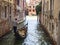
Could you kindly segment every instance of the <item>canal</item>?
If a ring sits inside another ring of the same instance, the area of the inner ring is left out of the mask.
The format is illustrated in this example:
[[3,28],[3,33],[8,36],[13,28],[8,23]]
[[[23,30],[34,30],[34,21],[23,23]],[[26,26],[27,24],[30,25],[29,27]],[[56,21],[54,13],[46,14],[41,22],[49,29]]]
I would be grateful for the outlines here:
[[44,31],[40,26],[38,23],[37,18],[37,16],[26,16],[26,22],[28,22],[27,37],[23,40],[24,39],[18,39],[20,40],[15,39],[15,37],[13,31],[5,36],[0,40],[0,45],[52,45],[51,41],[52,42],[50,39],[50,37],[48,37]]

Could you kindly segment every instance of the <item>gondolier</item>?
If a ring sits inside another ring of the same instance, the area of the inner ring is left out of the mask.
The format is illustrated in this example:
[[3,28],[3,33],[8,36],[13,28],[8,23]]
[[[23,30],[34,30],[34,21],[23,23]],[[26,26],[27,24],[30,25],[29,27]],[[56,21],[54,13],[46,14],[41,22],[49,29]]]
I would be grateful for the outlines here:
[[[14,33],[14,35],[16,38],[17,39],[21,38],[25,38],[27,33],[26,23],[25,25],[24,22],[19,24],[16,18],[14,22],[13,20],[13,27],[15,35]],[[18,28],[18,29],[17,30],[17,28]]]
[[17,19],[15,19],[14,23],[13,21],[13,26],[14,32],[16,35],[17,27]]

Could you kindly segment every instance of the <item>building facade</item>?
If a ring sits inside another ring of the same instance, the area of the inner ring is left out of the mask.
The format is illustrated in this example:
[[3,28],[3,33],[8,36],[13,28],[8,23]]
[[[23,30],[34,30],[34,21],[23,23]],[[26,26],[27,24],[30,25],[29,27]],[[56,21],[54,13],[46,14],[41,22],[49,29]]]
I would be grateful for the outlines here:
[[13,26],[13,22],[17,20],[17,23],[23,22],[25,19],[25,10],[26,6],[25,3],[26,5],[26,0],[0,0],[0,37],[1,37],[7,33],[12,30]]
[[28,15],[36,15],[36,5],[38,5],[40,1],[41,0],[30,0],[29,4],[27,5],[28,7]]
[[12,8],[13,4],[13,0],[0,0],[0,37],[7,33],[8,32],[9,32],[12,27],[11,28],[12,24],[10,21],[11,21],[11,15],[13,14],[12,10],[13,12],[13,6]]
[[17,0],[13,1],[16,3],[14,3],[15,5],[14,4],[15,8],[13,9],[15,9],[14,14],[14,19],[13,20],[17,19],[18,24],[19,23],[25,20],[25,10],[26,4],[26,0]]
[[60,36],[59,37],[60,33],[59,35],[60,32],[59,27],[60,27],[59,23],[60,24],[59,18],[60,19],[59,15],[60,17],[60,4],[59,6],[60,2],[59,4],[60,0],[42,0],[42,12],[40,20],[42,25],[46,28],[47,32],[49,33],[53,40],[56,45],[59,45],[60,41],[59,42],[60,38],[59,40]]

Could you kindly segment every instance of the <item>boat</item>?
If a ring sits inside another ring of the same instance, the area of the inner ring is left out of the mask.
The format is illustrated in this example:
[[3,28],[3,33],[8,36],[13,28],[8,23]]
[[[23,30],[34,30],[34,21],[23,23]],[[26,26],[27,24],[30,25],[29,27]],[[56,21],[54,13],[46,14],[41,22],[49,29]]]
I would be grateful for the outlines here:
[[19,28],[17,28],[17,30],[15,34],[15,37],[18,38],[23,38],[21,39],[26,38],[27,34],[27,25],[29,24],[24,24],[23,26],[19,26]]

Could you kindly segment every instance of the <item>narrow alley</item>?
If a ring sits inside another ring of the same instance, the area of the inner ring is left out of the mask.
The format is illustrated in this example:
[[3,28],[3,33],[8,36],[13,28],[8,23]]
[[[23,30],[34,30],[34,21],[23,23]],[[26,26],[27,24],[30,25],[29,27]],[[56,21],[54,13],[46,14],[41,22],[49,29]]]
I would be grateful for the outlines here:
[[19,40],[15,39],[14,32],[12,30],[11,33],[8,34],[1,39],[3,40],[0,40],[0,45],[52,45],[52,43],[50,42],[52,42],[49,37],[48,37],[44,31],[40,26],[40,25],[37,20],[37,16],[26,16],[26,22],[28,22],[27,37],[23,40],[21,39]]

